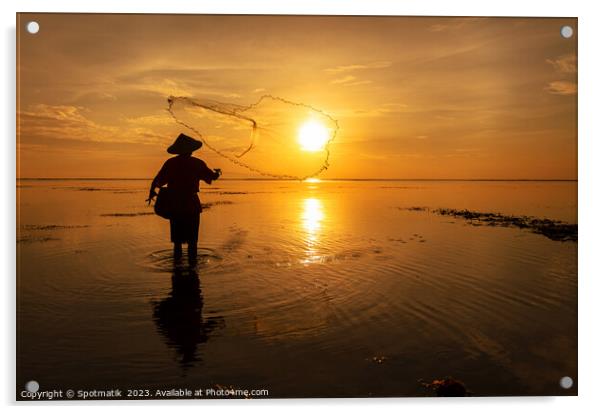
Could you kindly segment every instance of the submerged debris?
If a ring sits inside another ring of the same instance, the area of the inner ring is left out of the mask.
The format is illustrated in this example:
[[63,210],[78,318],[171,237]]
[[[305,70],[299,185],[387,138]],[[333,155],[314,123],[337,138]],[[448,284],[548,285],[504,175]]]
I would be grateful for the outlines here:
[[130,188],[106,187],[79,186],[61,186],[59,187],[52,187],[52,189],[57,190],[71,190],[75,191],[96,192],[109,192],[117,194],[122,194],[141,193],[146,191],[142,189]]
[[427,211],[429,210],[428,207],[414,206],[415,207],[411,207],[405,208],[405,210],[412,211]]
[[26,243],[41,242],[56,241],[60,240],[59,238],[51,237],[41,237],[25,236],[17,239],[17,243]]
[[[520,216],[504,215],[500,213],[488,213],[472,211],[465,209],[461,210],[445,208],[440,208],[429,211],[444,216],[450,216],[456,218],[462,218],[468,221],[470,225],[477,226],[486,225],[490,226],[513,227],[523,229],[527,229],[534,233],[542,235],[552,240],[559,241],[572,241],[577,242],[578,238],[578,225],[545,218],[538,218],[530,216]],[[404,210],[417,211],[424,211],[423,207],[411,207]]]
[[448,377],[444,379],[436,379],[429,383],[427,383],[420,381],[423,386],[434,391],[437,397],[462,397],[471,396],[472,394],[466,387],[463,383],[451,377]]
[[[147,211],[143,212],[111,213],[102,214],[99,216],[106,217],[130,217],[143,216],[154,215],[155,213],[151,211]],[[213,206],[222,205],[229,205],[234,203],[232,201],[224,200],[220,200],[206,203],[200,203],[203,210],[209,209]]]
[[109,189],[98,188],[94,187],[70,187],[73,189],[77,191],[109,191]]
[[65,229],[82,228],[91,227],[88,225],[39,225],[27,224],[22,226],[23,229],[30,230],[52,230]]
[[371,361],[377,364],[382,364],[390,358],[386,357],[388,356],[378,355],[371,358]]
[[212,207],[212,206],[221,205],[230,205],[234,203],[232,201],[224,200],[219,200],[214,202],[202,203],[201,205],[202,209],[208,209]]
[[111,213],[101,214],[101,216],[106,217],[131,217],[140,216],[153,215],[156,213],[152,212],[135,212],[131,213]]

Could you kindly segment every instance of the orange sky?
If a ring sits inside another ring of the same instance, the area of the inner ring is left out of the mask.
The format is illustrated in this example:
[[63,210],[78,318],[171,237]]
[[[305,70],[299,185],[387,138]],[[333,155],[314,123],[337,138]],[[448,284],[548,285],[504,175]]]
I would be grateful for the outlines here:
[[[195,96],[248,105],[266,93],[317,106],[338,119],[341,130],[331,148],[330,167],[321,178],[414,178],[577,179],[577,153],[576,36],[566,40],[559,35],[561,25],[570,24],[576,29],[576,19],[367,17],[108,15],[21,14],[18,23],[18,177],[152,177],[168,156],[165,149],[182,130],[165,111],[167,95]],[[225,177],[255,176],[204,149],[197,154],[213,167],[222,167]],[[40,22],[40,33],[31,36],[23,29],[30,19]]]

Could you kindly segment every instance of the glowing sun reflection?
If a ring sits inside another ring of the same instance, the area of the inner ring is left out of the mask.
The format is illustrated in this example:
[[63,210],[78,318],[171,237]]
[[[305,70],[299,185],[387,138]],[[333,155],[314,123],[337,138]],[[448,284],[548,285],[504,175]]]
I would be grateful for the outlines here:
[[321,227],[321,223],[324,218],[324,215],[322,203],[319,199],[313,198],[306,198],[303,203],[303,208],[301,218],[302,224],[307,232],[306,242],[307,244],[306,252],[307,258],[301,262],[308,263],[319,261],[322,258],[317,254],[316,245],[318,241],[318,235]]
[[324,217],[321,201],[315,198],[308,198],[304,200],[304,207],[302,215],[302,219],[304,227],[310,234],[314,235],[319,230],[321,226],[321,222]]

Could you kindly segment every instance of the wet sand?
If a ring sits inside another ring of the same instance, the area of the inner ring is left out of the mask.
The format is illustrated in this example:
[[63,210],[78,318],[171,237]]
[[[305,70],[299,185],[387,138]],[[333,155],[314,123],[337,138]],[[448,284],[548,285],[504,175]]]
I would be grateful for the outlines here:
[[[486,217],[533,218],[577,226],[576,182],[502,182],[324,181],[315,183],[279,181],[219,181],[214,187],[204,186],[198,263],[194,267],[172,261],[167,221],[156,216],[144,205],[148,181],[26,181],[18,182],[18,385],[35,378],[42,390],[56,388],[225,388],[268,389],[270,397],[426,396],[435,394],[427,385],[449,377],[458,379],[475,395],[576,395],[577,385],[568,391],[558,387],[561,376],[577,377],[577,238],[564,242],[519,226],[473,225]],[[468,220],[463,211],[481,214]],[[434,214],[437,209],[458,213]],[[428,211],[412,210],[423,205]]]

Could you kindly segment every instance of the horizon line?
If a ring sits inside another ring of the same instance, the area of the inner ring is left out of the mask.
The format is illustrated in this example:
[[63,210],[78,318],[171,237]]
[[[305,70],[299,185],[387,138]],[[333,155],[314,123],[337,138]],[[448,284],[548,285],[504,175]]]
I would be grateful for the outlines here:
[[[242,177],[238,178],[220,178],[220,180],[227,181],[305,181],[311,179],[317,179],[321,181],[578,181],[578,178],[571,179],[571,178],[481,178],[329,178],[309,177],[303,180],[288,178],[252,177]],[[140,181],[145,180],[152,181],[153,178],[105,177],[22,177],[15,180],[43,180],[50,181],[54,180],[58,181],[63,180],[81,180],[100,181],[121,180]]]

